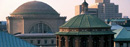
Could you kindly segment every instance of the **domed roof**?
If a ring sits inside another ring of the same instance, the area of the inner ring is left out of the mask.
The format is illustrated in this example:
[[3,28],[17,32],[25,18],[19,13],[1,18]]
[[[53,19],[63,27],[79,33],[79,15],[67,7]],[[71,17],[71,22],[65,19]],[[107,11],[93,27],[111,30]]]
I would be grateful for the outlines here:
[[11,15],[15,15],[24,14],[46,14],[59,15],[54,9],[47,4],[39,1],[31,1],[26,3],[25,3],[18,7]]
[[105,24],[105,22],[104,22],[95,16],[93,16],[89,14],[84,14],[76,16],[71,19],[66,23],[59,27],[62,28],[97,28],[110,27],[109,25]]

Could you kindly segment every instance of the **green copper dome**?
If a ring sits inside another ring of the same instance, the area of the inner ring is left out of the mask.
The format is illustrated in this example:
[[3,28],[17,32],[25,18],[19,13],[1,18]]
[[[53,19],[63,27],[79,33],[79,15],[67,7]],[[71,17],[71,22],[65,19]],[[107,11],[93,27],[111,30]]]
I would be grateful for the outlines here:
[[79,15],[72,18],[66,23],[59,27],[62,28],[98,28],[111,27],[108,25],[104,23],[106,22],[104,22],[98,18],[98,17],[87,14],[81,14],[83,15]]

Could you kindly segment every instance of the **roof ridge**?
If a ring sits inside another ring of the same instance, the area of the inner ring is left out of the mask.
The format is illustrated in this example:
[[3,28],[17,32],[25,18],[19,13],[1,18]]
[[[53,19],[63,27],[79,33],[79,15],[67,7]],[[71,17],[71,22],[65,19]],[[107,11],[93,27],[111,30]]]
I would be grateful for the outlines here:
[[[62,25],[59,27],[63,26],[67,26],[65,25],[67,24],[73,19],[76,17],[78,16],[76,16],[72,18]],[[74,22],[74,21],[73,20],[73,22]]]
[[[117,36],[115,37],[117,38],[119,34],[120,34],[124,27],[116,30],[119,30],[119,32],[116,32]],[[118,34],[117,35],[117,33],[118,33]]]
[[89,25],[89,27],[91,27],[90,22],[88,17],[89,15],[86,17]]
[[79,27],[80,27],[81,24],[84,17],[83,15],[82,18],[83,19],[81,19]]
[[71,27],[74,23],[79,17],[76,17],[74,21],[69,27]]

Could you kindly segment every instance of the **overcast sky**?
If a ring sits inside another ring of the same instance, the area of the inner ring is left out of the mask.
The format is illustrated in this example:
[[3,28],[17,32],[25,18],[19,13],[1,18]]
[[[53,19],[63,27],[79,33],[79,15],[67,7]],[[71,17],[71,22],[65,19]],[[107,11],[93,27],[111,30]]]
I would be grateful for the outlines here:
[[[83,0],[38,0],[36,1],[41,1],[47,3],[48,4],[52,7],[59,13],[60,13],[60,16],[66,16],[67,18],[67,20],[71,18],[75,15],[75,6],[78,5],[82,4]],[[0,0],[0,21],[5,21],[7,16],[10,16],[10,12],[11,14],[16,8],[24,3],[30,1],[34,1],[32,0]],[[124,16],[129,16],[130,18],[130,0],[111,0],[111,3],[116,3],[114,4],[119,5],[119,12],[124,14],[122,15]],[[90,5],[95,3],[95,0],[86,0],[89,4]]]

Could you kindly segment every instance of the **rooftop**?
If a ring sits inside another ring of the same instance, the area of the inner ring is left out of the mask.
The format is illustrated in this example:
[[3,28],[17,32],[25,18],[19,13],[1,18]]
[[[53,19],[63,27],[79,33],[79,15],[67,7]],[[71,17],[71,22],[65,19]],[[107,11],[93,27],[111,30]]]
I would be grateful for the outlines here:
[[37,47],[23,40],[16,37],[12,35],[7,33],[8,32],[0,31],[0,47]]
[[115,39],[115,41],[130,41],[130,27],[125,27],[118,29],[112,32],[115,32],[117,34],[114,35]]
[[106,22],[104,22],[95,16],[87,14],[81,14],[83,15],[79,15],[72,18],[67,22],[61,26],[59,27],[62,28],[98,28],[111,27],[108,25],[104,23]]
[[53,33],[33,33],[29,34],[18,34],[14,36],[21,37],[55,37],[55,34]]

